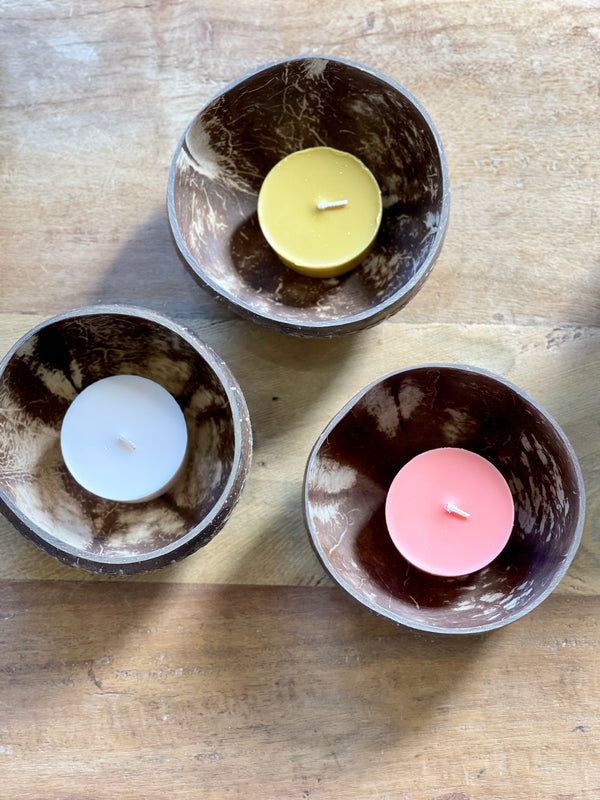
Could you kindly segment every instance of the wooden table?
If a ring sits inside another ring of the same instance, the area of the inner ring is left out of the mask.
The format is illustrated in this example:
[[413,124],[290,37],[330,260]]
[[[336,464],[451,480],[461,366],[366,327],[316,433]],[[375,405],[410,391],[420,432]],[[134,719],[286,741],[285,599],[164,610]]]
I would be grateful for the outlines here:
[[[95,302],[126,301],[154,308],[190,326],[228,362],[246,394],[255,431],[254,461],[245,492],[229,523],[210,545],[176,566],[139,578],[111,581],[60,564],[24,540],[8,522],[0,520],[0,797],[60,800],[120,798],[459,800],[491,799],[596,800],[600,795],[599,637],[600,633],[599,178],[600,7],[593,2],[440,2],[389,0],[331,2],[240,0],[127,3],[6,0],[1,4],[2,115],[0,353],[36,323],[64,310]],[[262,63],[307,52],[342,56],[375,67],[405,85],[428,109],[446,146],[451,182],[451,222],[441,257],[425,287],[400,314],[368,332],[329,341],[298,341],[237,318],[207,296],[181,266],[170,237],[164,202],[171,155],[188,120],[224,84]],[[315,438],[338,409],[368,382],[396,368],[431,361],[471,363],[501,374],[524,388],[558,421],[574,446],[585,476],[588,510],[582,548],[554,595],[522,620],[484,637],[431,638],[397,628],[358,609],[325,575],[310,548],[300,509],[304,465]]]

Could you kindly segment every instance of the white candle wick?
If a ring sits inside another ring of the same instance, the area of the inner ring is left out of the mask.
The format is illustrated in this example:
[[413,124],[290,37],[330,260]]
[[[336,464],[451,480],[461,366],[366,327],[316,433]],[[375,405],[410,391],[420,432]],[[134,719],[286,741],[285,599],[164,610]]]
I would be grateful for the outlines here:
[[334,208],[342,207],[348,205],[348,199],[342,199],[344,200],[330,201],[322,201],[317,204],[317,208],[320,210],[324,210]]
[[118,444],[124,449],[130,452],[134,452],[136,449],[136,445],[128,439],[122,435],[118,435],[117,440]]
[[446,503],[445,509],[448,513],[453,514],[460,516],[464,518],[469,518],[470,514],[462,510],[455,505],[451,503]]

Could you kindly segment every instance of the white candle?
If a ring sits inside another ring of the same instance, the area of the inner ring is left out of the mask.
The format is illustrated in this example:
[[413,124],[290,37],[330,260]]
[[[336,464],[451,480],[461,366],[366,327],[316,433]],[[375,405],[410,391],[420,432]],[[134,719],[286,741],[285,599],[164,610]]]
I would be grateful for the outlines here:
[[115,375],[95,382],[82,391],[71,404],[65,415],[61,430],[61,447],[65,464],[76,481],[91,493],[107,499],[126,502],[138,502],[152,499],[167,491],[179,477],[184,463],[187,445],[187,430],[184,416],[177,402],[162,386],[148,379],[130,375]]

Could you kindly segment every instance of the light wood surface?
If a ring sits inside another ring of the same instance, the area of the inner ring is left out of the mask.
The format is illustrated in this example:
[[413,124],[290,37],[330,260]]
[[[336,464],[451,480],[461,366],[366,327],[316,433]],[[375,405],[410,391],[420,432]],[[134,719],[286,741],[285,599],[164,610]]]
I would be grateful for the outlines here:
[[[123,301],[148,306],[190,326],[227,361],[246,395],[255,434],[254,460],[245,492],[229,523],[210,545],[179,564],[139,578],[116,582],[63,566],[32,546],[0,517],[0,797],[51,800],[172,797],[415,800],[598,800],[600,793],[598,630],[600,583],[600,189],[599,144],[600,6],[594,2],[357,2],[238,0],[138,3],[5,0],[0,5],[0,142],[0,355],[35,324],[61,311],[95,302]],[[394,77],[424,104],[442,136],[450,168],[451,220],[441,257],[424,288],[399,315],[367,332],[331,341],[304,341],[277,334],[238,318],[209,298],[183,269],[170,238],[164,202],[171,155],[186,124],[215,92],[246,71],[277,58],[317,52],[356,60]],[[525,619],[485,637],[434,639],[395,628],[357,608],[325,575],[309,545],[300,510],[303,470],[312,445],[333,414],[365,384],[397,368],[435,360],[480,365],[517,383],[548,410],[569,437],[582,466],[587,493],[587,517],[581,549],[555,593]]]

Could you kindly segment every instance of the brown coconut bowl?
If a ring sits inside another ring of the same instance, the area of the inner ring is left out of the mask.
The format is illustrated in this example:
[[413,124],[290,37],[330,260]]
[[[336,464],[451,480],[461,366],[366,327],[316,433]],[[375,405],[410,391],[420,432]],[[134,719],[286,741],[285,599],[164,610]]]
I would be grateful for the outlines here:
[[[399,624],[423,631],[446,633],[479,633],[506,625],[528,613],[547,597],[564,575],[580,543],[584,519],[584,486],[576,456],[558,425],[523,391],[498,376],[467,366],[434,364],[405,369],[391,374],[366,387],[337,414],[317,440],[307,464],[304,489],[305,518],[312,544],[327,573],[363,607]],[[508,545],[491,564],[477,572],[457,578],[432,576],[409,564],[394,547],[386,528],[384,506],[388,488],[399,469],[420,452],[446,446],[466,448],[488,459],[499,469],[510,486],[515,505],[515,523]]]
[[[225,363],[204,343],[187,330],[163,316],[147,310],[116,305],[83,308],[60,315],[37,326],[16,343],[0,363],[0,509],[24,536],[64,563],[111,575],[135,574],[158,568],[183,558],[209,542],[224,525],[240,497],[250,465],[252,440],[248,411],[242,392]],[[104,377],[121,373],[138,375],[158,382],[173,395],[183,410],[188,430],[188,457],[181,478],[165,495],[147,502],[131,504],[105,500],[87,492],[70,475],[61,456],[60,433],[63,417],[71,401],[83,388]]]
[[[449,190],[447,168],[441,141],[425,109],[403,87],[384,75],[359,64],[335,58],[312,56],[281,61],[255,70],[230,84],[193,118],[175,151],[168,184],[168,214],[174,239],[186,267],[204,288],[242,315],[288,334],[317,337],[348,333],[372,326],[398,311],[416,294],[430,273],[440,251],[448,219]],[[302,276],[283,264],[267,243],[257,222],[257,196],[265,176],[278,161],[294,151],[323,144],[352,153],[366,164],[380,185],[383,204],[382,224],[369,256],[351,272],[333,279]]]

